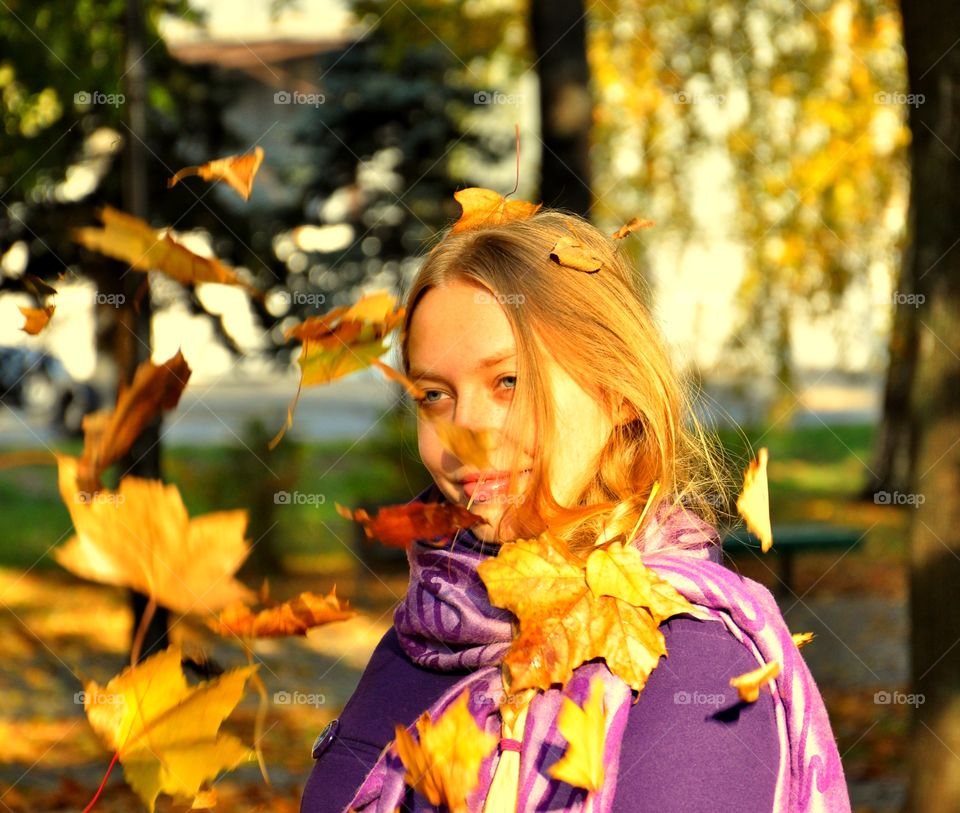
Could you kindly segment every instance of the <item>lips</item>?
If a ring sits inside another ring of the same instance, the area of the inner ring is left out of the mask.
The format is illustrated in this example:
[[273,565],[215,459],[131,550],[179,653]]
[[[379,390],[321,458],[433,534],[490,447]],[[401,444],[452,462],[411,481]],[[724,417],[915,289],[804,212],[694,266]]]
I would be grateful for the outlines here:
[[[506,471],[490,471],[470,474],[463,477],[460,482],[468,499],[475,499],[479,502],[488,501],[495,493],[505,489],[508,484],[510,472]],[[520,475],[527,474],[531,470],[527,469],[520,472]]]

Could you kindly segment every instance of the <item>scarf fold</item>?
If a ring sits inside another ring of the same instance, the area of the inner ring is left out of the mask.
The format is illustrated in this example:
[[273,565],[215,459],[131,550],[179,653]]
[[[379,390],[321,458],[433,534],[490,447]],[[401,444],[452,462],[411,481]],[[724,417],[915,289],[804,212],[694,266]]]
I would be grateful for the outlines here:
[[[766,685],[773,691],[780,748],[773,813],[850,813],[850,806],[840,758],[820,693],[784,622],[771,592],[758,583],[738,575],[719,563],[720,539],[715,529],[690,511],[661,504],[642,536],[631,542],[643,552],[644,563],[712,618],[722,623],[750,650],[759,664],[776,659],[782,664],[779,676]],[[411,577],[406,595],[393,616],[401,647],[415,664],[444,671],[469,670],[428,708],[434,721],[468,688],[468,707],[480,729],[500,740],[501,722],[498,706],[503,693],[499,667],[512,641],[512,612],[492,605],[476,565],[497,551],[498,545],[482,542],[469,531],[460,531],[454,544],[439,549],[416,542],[407,548]],[[632,689],[599,659],[578,666],[565,686],[535,693],[529,704],[520,750],[517,811],[611,812],[616,789],[621,743],[632,700]],[[606,721],[603,759],[607,780],[588,802],[587,791],[550,777],[549,768],[560,759],[568,746],[556,723],[565,696],[583,707],[594,675],[603,680]],[[395,813],[405,796],[404,767],[391,741],[362,783],[347,809],[363,813]],[[468,799],[470,812],[481,811],[501,753],[496,747],[481,763],[479,783]],[[446,499],[433,485],[414,500]],[[414,722],[407,729],[417,738]]]

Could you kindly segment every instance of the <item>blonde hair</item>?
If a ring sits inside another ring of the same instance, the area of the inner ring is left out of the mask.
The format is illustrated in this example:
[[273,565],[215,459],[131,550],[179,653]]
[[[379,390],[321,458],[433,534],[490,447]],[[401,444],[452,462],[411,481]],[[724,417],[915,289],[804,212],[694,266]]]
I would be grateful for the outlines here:
[[[717,438],[706,434],[696,416],[686,387],[669,356],[668,348],[645,303],[645,283],[614,240],[577,215],[556,209],[542,209],[530,218],[458,232],[444,231],[414,278],[405,298],[406,310],[399,343],[401,370],[409,372],[408,339],[412,315],[422,295],[431,288],[459,280],[489,291],[500,302],[513,330],[517,352],[517,382],[502,437],[517,437],[518,422],[532,414],[538,435],[526,498],[508,506],[519,538],[534,537],[547,528],[576,554],[590,550],[601,533],[610,539],[635,529],[656,481],[660,483],[638,528],[640,537],[661,503],[668,500],[691,510],[715,527],[727,504],[732,483]],[[546,482],[547,456],[557,439],[550,390],[538,360],[545,348],[586,392],[594,394],[616,422],[619,414],[628,416],[616,424],[572,507],[560,506]],[[597,273],[585,273],[559,265],[548,256],[559,238],[574,235],[603,265]],[[518,469],[520,444],[512,469]]]

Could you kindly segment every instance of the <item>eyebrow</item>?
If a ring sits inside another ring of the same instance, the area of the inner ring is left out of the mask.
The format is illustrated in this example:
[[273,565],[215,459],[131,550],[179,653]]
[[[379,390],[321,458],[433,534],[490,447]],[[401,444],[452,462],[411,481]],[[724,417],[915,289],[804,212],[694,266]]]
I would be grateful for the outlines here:
[[[516,356],[516,350],[507,350],[478,360],[477,367],[483,369],[491,367]],[[410,368],[408,376],[411,380],[416,381],[426,378],[437,380],[444,381],[443,377],[433,372]]]

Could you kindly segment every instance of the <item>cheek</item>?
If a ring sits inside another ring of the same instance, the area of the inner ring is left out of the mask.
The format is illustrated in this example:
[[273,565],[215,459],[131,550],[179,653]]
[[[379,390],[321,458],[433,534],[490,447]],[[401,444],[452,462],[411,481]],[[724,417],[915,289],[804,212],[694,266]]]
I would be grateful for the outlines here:
[[442,447],[435,432],[427,425],[427,421],[418,418],[417,428],[418,448],[421,460],[425,467],[432,472],[440,469],[440,462],[443,452]]

